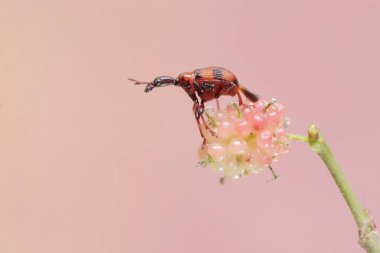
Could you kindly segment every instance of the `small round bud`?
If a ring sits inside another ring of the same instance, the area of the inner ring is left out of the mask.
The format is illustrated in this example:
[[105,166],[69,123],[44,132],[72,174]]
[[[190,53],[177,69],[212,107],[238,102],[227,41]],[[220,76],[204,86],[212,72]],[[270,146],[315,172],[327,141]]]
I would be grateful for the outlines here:
[[279,159],[280,154],[288,152],[290,148],[290,142],[287,137],[287,128],[290,122],[288,118],[284,117],[286,111],[283,105],[274,100],[268,102],[260,100],[255,103],[250,103],[240,106],[236,104],[230,104],[223,110],[207,110],[208,127],[213,131],[214,135],[202,125],[202,131],[207,143],[197,152],[202,165],[205,166],[209,165],[215,170],[224,174],[223,179],[236,179],[241,177],[257,173],[267,168]]

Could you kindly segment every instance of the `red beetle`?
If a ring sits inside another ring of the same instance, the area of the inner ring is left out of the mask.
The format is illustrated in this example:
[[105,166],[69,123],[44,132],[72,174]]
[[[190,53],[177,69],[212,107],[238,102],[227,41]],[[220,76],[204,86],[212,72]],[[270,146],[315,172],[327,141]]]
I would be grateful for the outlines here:
[[[129,80],[134,81],[136,85],[146,84],[145,93],[149,92],[156,87],[162,87],[172,85],[179,86],[183,88],[194,102],[193,110],[199,129],[201,135],[205,143],[206,141],[201,129],[199,118],[201,119],[207,129],[214,135],[216,134],[212,130],[208,128],[203,116],[204,108],[204,103],[214,99],[216,99],[223,95],[233,96],[237,95],[239,100],[239,105],[243,104],[239,90],[251,101],[254,102],[258,101],[258,96],[252,93],[245,88],[239,85],[237,78],[231,71],[221,67],[207,67],[198,69],[191,72],[186,72],[179,74],[177,78],[175,78],[168,76],[161,76],[157,77],[151,82],[141,82],[130,78]],[[197,97],[201,98],[199,102]]]

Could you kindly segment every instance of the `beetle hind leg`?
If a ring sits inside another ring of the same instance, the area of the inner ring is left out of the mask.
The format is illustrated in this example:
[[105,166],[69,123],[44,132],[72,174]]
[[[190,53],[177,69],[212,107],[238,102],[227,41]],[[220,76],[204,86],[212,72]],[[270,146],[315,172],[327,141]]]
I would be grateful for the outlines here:
[[239,105],[241,105],[239,106],[244,105],[242,99],[242,97],[239,91],[239,89],[237,89],[237,94],[239,101]]
[[239,86],[234,83],[230,83],[227,88],[225,92],[225,95],[235,96],[236,95],[238,96],[239,106],[244,105],[241,94],[240,94],[239,90]]

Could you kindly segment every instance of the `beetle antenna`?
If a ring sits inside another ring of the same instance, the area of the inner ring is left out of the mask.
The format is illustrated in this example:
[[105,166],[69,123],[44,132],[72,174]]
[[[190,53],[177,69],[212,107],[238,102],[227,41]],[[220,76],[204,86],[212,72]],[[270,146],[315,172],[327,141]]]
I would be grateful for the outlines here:
[[137,80],[132,78],[129,78],[127,79],[133,82],[134,82],[135,85],[141,85],[150,84],[150,82],[146,82],[140,81]]

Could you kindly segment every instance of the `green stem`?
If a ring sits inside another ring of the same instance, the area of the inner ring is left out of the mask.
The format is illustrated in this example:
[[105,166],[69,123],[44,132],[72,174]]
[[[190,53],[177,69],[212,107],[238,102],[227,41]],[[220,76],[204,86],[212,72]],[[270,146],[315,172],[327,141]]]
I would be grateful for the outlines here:
[[376,230],[376,226],[372,217],[367,209],[363,209],[360,203],[347,180],[342,170],[333,155],[328,145],[314,124],[309,127],[309,128],[307,137],[293,134],[288,134],[288,138],[309,143],[310,147],[319,155],[329,170],[345,200],[357,224],[359,233],[359,245],[369,253],[380,253],[380,243],[378,233]]
[[298,135],[294,134],[287,134],[287,137],[290,139],[296,140],[304,142],[308,142],[306,143],[310,142],[308,141],[308,137]]

